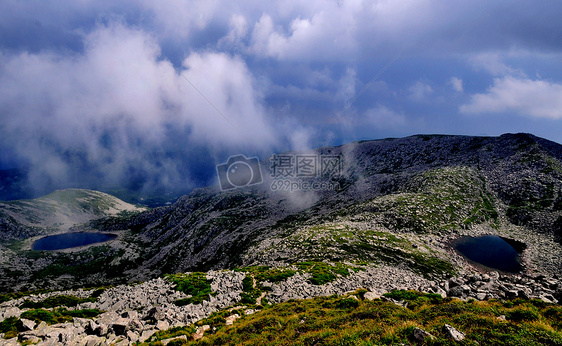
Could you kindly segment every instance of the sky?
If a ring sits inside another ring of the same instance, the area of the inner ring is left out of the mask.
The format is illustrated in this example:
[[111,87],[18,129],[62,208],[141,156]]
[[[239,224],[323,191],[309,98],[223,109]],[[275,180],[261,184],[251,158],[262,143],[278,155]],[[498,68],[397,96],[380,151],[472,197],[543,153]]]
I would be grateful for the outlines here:
[[264,157],[287,150],[300,151],[359,140],[425,134],[495,135],[526,131],[562,144],[562,2],[549,0],[537,2],[517,0],[503,1],[371,0],[247,1],[135,0],[26,1],[4,0],[0,6],[0,168],[26,168],[34,190],[43,192],[62,187],[100,187],[123,186],[149,191],[164,190],[186,190],[213,182],[216,166],[235,154]]

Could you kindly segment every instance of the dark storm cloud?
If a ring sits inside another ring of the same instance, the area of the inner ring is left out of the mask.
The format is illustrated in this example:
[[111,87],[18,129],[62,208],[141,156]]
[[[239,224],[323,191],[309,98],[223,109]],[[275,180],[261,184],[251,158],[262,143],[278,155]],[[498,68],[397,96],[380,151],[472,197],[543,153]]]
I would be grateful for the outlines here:
[[[562,97],[562,73],[559,63],[562,53],[562,25],[557,15],[562,12],[562,2],[495,1],[447,2],[433,0],[369,1],[286,0],[273,2],[231,1],[87,1],[3,1],[0,5],[0,124],[3,166],[18,161],[30,166],[34,182],[57,186],[82,180],[121,185],[136,175],[149,186],[191,186],[190,175],[213,166],[202,164],[201,156],[210,155],[209,161],[220,163],[226,154],[242,152],[267,153],[273,150],[300,149],[368,137],[398,136],[421,132],[484,133],[496,134],[514,129],[498,121],[487,127],[473,117],[518,116],[510,125],[527,130],[532,123],[538,135],[552,133],[551,123],[536,122],[562,118],[559,101]],[[189,82],[165,58],[169,57]]]

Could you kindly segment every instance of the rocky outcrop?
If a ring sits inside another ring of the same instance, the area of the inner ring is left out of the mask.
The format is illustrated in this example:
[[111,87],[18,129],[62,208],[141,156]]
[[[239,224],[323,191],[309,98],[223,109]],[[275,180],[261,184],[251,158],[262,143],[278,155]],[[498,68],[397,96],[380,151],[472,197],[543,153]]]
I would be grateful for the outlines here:
[[439,284],[434,284],[428,287],[422,287],[421,290],[425,292],[436,293],[446,296],[462,299],[488,300],[489,299],[510,299],[514,298],[533,299],[540,299],[548,303],[556,303],[562,298],[560,282],[557,278],[548,278],[543,275],[534,276],[506,275],[501,275],[495,271],[488,274],[473,274],[452,278]]
[[[201,304],[190,304],[186,306],[176,306],[173,301],[188,297],[183,293],[176,291],[172,283],[161,278],[134,285],[122,285],[106,290],[96,302],[87,302],[70,309],[98,309],[106,312],[93,319],[74,318],[73,322],[48,326],[44,322],[36,326],[26,322],[28,331],[20,332],[20,339],[24,341],[39,342],[40,345],[74,345],[78,344],[89,345],[130,344],[145,341],[158,330],[165,330],[171,327],[189,325],[221,309],[233,305],[239,301],[244,274],[231,271],[210,271],[206,277],[212,281],[212,290],[217,293]],[[19,317],[26,309],[18,309],[25,299],[37,302],[54,295],[74,295],[86,298],[93,291],[74,291],[52,292],[46,294],[34,295],[6,302],[0,304],[0,321],[10,317]],[[0,344],[14,341],[0,340]]]
[[[220,310],[240,303],[244,273],[231,271],[209,271],[206,278],[212,280],[211,287],[215,295],[202,303],[176,307],[173,301],[187,297],[184,293],[176,291],[173,284],[165,279],[157,279],[134,285],[122,285],[106,290],[96,302],[82,303],[73,309],[98,309],[106,311],[94,319],[74,318],[72,322],[50,325],[43,322],[38,324],[22,318],[23,326],[18,339],[41,345],[127,345],[145,341],[157,331],[179,326],[190,325]],[[296,274],[286,280],[275,284],[264,281],[263,285],[269,287],[266,297],[272,304],[294,299],[301,299],[347,293],[365,287],[368,291],[363,298],[370,300],[381,298],[383,293],[393,290],[412,289],[454,298],[484,300],[495,298],[504,299],[520,297],[527,299],[537,298],[549,303],[555,303],[562,298],[562,287],[559,279],[542,275],[536,276],[504,275],[494,272],[488,274],[466,273],[440,281],[431,281],[402,269],[380,266],[366,269],[323,285],[310,284],[310,274]],[[75,290],[28,296],[0,304],[0,321],[10,317],[19,317],[25,310],[18,307],[26,299],[38,302],[52,295],[71,294],[86,297],[94,291]],[[462,333],[451,327],[445,326],[447,334],[456,341],[462,339]],[[421,340],[432,337],[420,329],[416,334]],[[208,328],[202,327],[192,336],[199,339]],[[226,319],[232,325],[240,315],[234,313]],[[0,345],[16,345],[15,340],[0,340]],[[405,307],[405,303],[382,296],[386,300]],[[246,314],[254,313],[255,309],[246,309]]]

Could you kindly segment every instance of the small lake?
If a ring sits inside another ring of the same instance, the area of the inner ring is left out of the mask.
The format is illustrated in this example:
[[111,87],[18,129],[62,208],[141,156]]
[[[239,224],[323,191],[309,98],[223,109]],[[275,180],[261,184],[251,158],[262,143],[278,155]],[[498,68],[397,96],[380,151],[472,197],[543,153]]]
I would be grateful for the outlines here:
[[520,258],[520,254],[525,248],[525,244],[514,240],[493,235],[488,235],[477,237],[461,237],[454,242],[454,248],[467,258],[472,261],[484,266],[505,272],[515,273],[522,270]]
[[47,251],[58,250],[77,247],[98,243],[105,242],[116,238],[118,235],[106,233],[84,232],[76,232],[72,233],[66,233],[43,237],[35,241],[32,246],[32,250],[41,251]]

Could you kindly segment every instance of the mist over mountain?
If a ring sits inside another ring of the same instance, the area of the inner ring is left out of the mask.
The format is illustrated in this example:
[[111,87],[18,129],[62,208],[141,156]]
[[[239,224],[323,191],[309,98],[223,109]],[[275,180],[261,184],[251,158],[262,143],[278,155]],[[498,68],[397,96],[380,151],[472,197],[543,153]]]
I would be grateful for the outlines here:
[[[562,145],[528,134],[506,134],[499,137],[421,135],[403,138],[356,142],[336,147],[323,147],[308,154],[342,156],[342,174],[316,178],[321,182],[334,184],[338,189],[309,191],[274,191],[271,184],[276,180],[264,172],[261,184],[224,191],[215,186],[197,189],[168,206],[160,207],[130,216],[95,218],[84,224],[75,223],[73,230],[95,230],[120,234],[116,241],[67,252],[41,252],[41,261],[37,260],[30,246],[33,238],[23,239],[33,234],[8,231],[12,229],[30,229],[28,225],[12,217],[4,218],[4,238],[12,241],[2,245],[5,266],[2,284],[5,290],[23,285],[88,285],[146,279],[167,273],[228,268],[252,265],[283,265],[312,260],[357,261],[392,263],[431,277],[448,276],[446,268],[466,265],[462,257],[451,248],[449,241],[463,235],[496,234],[525,243],[527,248],[523,255],[523,267],[526,272],[560,274],[561,263],[559,259],[562,213]],[[380,243],[381,238],[398,237],[411,246],[398,246],[390,241]],[[34,235],[54,233],[48,228],[35,228]],[[260,163],[263,172],[269,171],[271,163],[266,159]],[[62,272],[52,271],[62,263],[69,267]],[[14,276],[12,272],[27,273]]]
[[[253,329],[222,329],[229,325],[242,326],[265,314],[278,320],[287,304],[299,304],[300,327],[321,307],[324,316],[333,303],[339,317],[345,311],[354,322],[361,309],[399,309],[400,314],[433,311],[434,321],[415,330],[397,329],[394,339],[417,340],[428,333],[449,342],[452,338],[482,340],[478,322],[443,324],[441,314],[451,306],[457,319],[474,318],[473,305],[477,303],[483,319],[491,319],[484,330],[501,330],[505,324],[527,331],[513,340],[558,340],[556,311],[562,293],[562,145],[530,134],[518,133],[492,137],[425,135],[354,142],[339,146],[281,153],[260,161],[239,154],[218,167],[216,184],[196,189],[171,204],[150,209],[127,203],[106,193],[81,189],[59,190],[40,198],[0,202],[0,325],[8,342],[69,343],[84,342],[133,344],[140,341],[152,344],[203,339],[249,338]],[[520,314],[539,314],[550,332],[518,319]],[[486,238],[486,249],[477,247]],[[407,322],[418,325],[420,317]],[[323,175],[313,170],[315,162]]]

